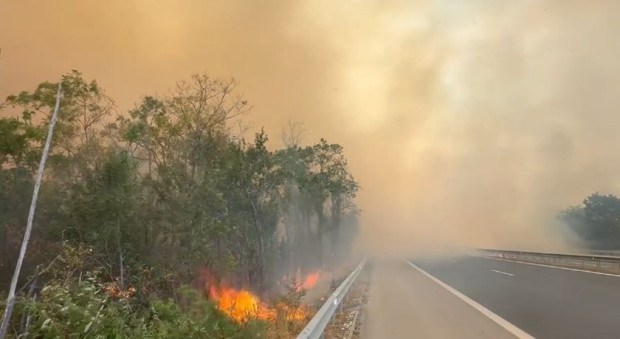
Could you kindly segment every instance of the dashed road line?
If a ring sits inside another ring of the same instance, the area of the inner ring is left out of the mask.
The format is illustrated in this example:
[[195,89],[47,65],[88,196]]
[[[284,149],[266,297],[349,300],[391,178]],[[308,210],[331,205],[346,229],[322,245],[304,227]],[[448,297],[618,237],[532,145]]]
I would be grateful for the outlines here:
[[490,270],[492,271],[496,273],[497,273],[509,276],[514,276],[515,274],[510,273],[497,270]]

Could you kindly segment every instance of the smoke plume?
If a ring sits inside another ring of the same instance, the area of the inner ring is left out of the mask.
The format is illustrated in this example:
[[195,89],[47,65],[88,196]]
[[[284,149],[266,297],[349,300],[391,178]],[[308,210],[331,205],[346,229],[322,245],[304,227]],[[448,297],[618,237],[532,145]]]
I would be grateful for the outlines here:
[[616,149],[620,142],[620,116],[616,112],[620,99],[620,41],[620,2],[610,0],[591,2],[575,0],[533,1],[370,0],[230,1],[54,1],[26,0],[0,3],[0,97],[30,88],[44,80],[55,80],[70,69],[80,69],[88,79],[95,78],[117,102],[118,111],[128,110],[143,94],[162,93],[176,81],[196,72],[240,79],[240,90],[255,107],[250,118],[256,127],[264,126],[276,143],[283,124],[290,120],[304,122],[306,143],[321,137],[344,146],[352,170],[363,187],[359,197],[363,226],[360,246],[382,252],[402,253],[448,245],[549,249],[562,245],[561,236],[548,230],[558,209],[578,203],[591,192],[619,192],[620,166]]

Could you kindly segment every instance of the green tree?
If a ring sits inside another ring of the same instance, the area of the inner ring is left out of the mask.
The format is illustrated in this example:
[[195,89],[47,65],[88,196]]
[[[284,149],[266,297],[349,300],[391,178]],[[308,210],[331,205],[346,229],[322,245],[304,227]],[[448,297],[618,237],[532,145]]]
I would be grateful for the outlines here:
[[140,198],[137,189],[135,165],[126,152],[111,153],[107,160],[86,180],[73,186],[68,200],[64,233],[65,239],[70,240],[78,244],[88,244],[93,247],[101,254],[99,258],[106,264],[110,278],[118,277],[121,290],[125,289],[125,257],[132,252],[139,253],[141,249],[138,239],[136,211]]
[[230,154],[224,166],[226,175],[223,184],[230,189],[225,195],[229,210],[241,215],[245,220],[240,223],[246,226],[243,232],[243,243],[248,246],[247,258],[248,276],[248,282],[261,290],[265,281],[265,272],[268,266],[267,261],[273,256],[276,239],[274,232],[280,219],[279,199],[278,192],[282,185],[282,177],[272,152],[266,149],[267,137],[262,131],[256,135],[254,143],[246,147],[244,143],[234,143],[230,145]]
[[620,199],[613,195],[603,195],[595,193],[583,200],[583,206],[577,206],[571,207],[565,210],[560,214],[560,218],[565,222],[572,231],[585,241],[586,245],[595,249],[620,249]]
[[[54,145],[51,159],[52,170],[56,169],[56,177],[61,178],[66,181],[72,181],[86,174],[88,170],[93,168],[98,159],[98,155],[107,144],[101,141],[106,132],[106,124],[111,121],[114,110],[114,103],[100,87],[96,81],[87,82],[78,71],[74,70],[62,76],[63,92],[62,104],[56,128],[54,134]],[[44,123],[38,127],[45,130],[55,104],[55,95],[58,87],[58,83],[42,82],[33,92],[23,91],[16,95],[10,95],[3,106],[21,110],[25,121],[36,119]]]
[[40,143],[43,133],[39,127],[33,125],[29,114],[24,114],[23,119],[11,118],[0,118],[0,125],[0,254],[0,282],[7,282],[13,271],[21,239],[20,232],[25,224],[34,183],[33,178],[40,153],[36,146]]

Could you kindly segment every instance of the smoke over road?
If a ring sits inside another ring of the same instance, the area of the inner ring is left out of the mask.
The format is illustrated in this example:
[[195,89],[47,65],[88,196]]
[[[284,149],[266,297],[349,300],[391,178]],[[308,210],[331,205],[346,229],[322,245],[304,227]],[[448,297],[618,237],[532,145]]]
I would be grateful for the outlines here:
[[363,187],[359,197],[363,226],[360,245],[382,252],[402,253],[417,248],[431,248],[441,244],[533,248],[561,246],[559,236],[546,231],[558,209],[577,203],[591,191],[614,192],[620,187],[620,164],[616,149],[620,142],[618,106],[620,43],[616,43],[620,22],[620,3],[613,1],[466,1],[337,1],[320,0],[244,2],[220,1],[123,1],[87,2],[74,0],[61,2],[30,0],[0,3],[0,97],[58,77],[70,69],[80,69],[87,78],[96,78],[117,102],[118,111],[125,111],[144,94],[160,93],[191,73],[205,71],[213,75],[240,79],[242,92],[255,107],[249,119],[257,129],[263,124],[273,140],[278,139],[281,125],[290,120],[304,122],[307,141],[322,137],[344,146],[352,171]]

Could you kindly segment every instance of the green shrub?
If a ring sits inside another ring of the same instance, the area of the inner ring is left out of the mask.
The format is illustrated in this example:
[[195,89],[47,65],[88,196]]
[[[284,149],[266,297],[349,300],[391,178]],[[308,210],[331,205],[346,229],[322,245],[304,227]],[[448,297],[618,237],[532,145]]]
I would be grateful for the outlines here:
[[193,290],[186,287],[179,289],[179,302],[155,300],[146,308],[140,308],[130,300],[113,300],[106,292],[96,278],[90,276],[76,284],[63,286],[56,284],[44,287],[36,301],[20,299],[14,317],[14,328],[20,328],[16,322],[25,311],[31,317],[28,329],[30,338],[252,338],[261,337],[267,326],[262,322],[254,321],[243,324],[238,324],[216,309],[212,303],[206,300]]

